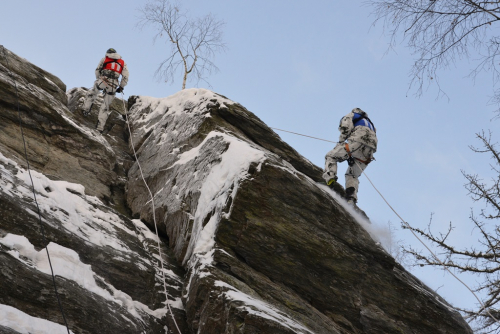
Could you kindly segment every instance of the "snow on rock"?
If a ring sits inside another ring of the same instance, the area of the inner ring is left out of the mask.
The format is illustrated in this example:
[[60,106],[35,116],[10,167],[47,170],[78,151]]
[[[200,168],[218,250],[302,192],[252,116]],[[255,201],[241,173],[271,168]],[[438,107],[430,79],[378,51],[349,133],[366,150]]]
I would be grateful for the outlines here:
[[[73,88],[66,93],[66,87],[60,79],[3,48],[0,60],[0,240],[0,303],[40,319],[61,325],[62,319],[51,276],[48,272],[45,250],[49,250],[53,255],[56,286],[71,330],[76,333],[174,333],[175,321],[184,333],[186,326],[181,296],[183,269],[177,265],[165,239],[158,240],[165,266],[162,273],[159,264],[158,246],[154,247],[147,227],[140,221],[133,222],[125,202],[126,174],[132,161],[124,131],[126,127],[124,115],[125,102],[117,97],[110,108],[114,110],[107,123],[109,133],[105,136],[95,131],[96,113],[103,98],[98,98],[89,118],[82,115],[82,102],[87,90],[83,88]],[[1,323],[0,332],[17,332],[16,322],[24,320],[17,318],[8,324]],[[163,274],[166,280],[168,301],[163,288]],[[28,174],[24,143],[32,175]],[[19,116],[22,121],[24,132],[19,131]],[[44,326],[34,323],[32,327],[41,330]],[[35,202],[31,184],[31,176],[34,184]],[[0,317],[5,313],[0,309]]]
[[[2,326],[16,331],[21,334],[68,334],[66,327],[49,321],[47,320],[31,316],[17,309],[7,305],[0,304],[0,330]],[[75,332],[71,331],[69,332],[72,334]]]
[[[32,169],[30,173],[12,160],[7,158],[0,152],[0,199],[20,203],[28,203],[23,208],[35,225],[38,226],[38,205],[46,233],[64,235],[61,240],[72,238],[68,248],[52,241],[45,248],[37,249],[27,236],[12,233],[0,234],[0,254],[4,252],[24,265],[29,272],[35,270],[46,275],[51,275],[47,253],[47,249],[55,275],[76,283],[80,290],[92,296],[97,303],[100,299],[109,301],[108,307],[120,310],[119,324],[126,320],[132,333],[136,331],[138,324],[143,324],[148,318],[160,320],[169,316],[167,304],[176,309],[183,310],[180,294],[181,278],[168,266],[164,270],[170,286],[168,302],[147,305],[111,284],[104,267],[128,265],[119,270],[113,269],[112,283],[123,285],[115,279],[121,270],[128,270],[132,276],[135,271],[145,277],[151,274],[157,293],[163,295],[161,271],[158,261],[157,249],[149,248],[147,240],[157,240],[156,236],[141,222],[137,220],[128,222],[121,216],[106,206],[97,197],[85,195],[85,188],[81,185],[68,182],[51,180],[44,175]],[[92,265],[82,262],[81,255],[75,251],[83,246],[88,250],[84,254],[87,261],[95,261],[89,254],[96,255],[101,248],[107,255],[98,255],[102,259],[94,265],[104,277],[96,273]],[[1,229],[9,231],[8,221],[2,221]],[[38,327],[39,323],[30,318],[28,326]],[[33,181],[37,205],[34,204],[31,180]],[[18,313],[11,313],[8,318],[20,319]],[[36,232],[34,240],[40,240],[40,231]],[[14,329],[19,327],[9,327],[11,322],[2,325]],[[125,326],[120,325],[124,332],[128,331]],[[16,224],[18,233],[23,232]],[[109,266],[111,260],[117,264]],[[39,333],[45,333],[42,326]],[[131,291],[139,287],[133,286]],[[151,290],[150,286],[143,289]]]
[[[0,244],[0,331],[15,332],[56,333],[64,328],[45,253],[51,252],[59,296],[71,330],[76,333],[169,334],[274,333],[278,334],[423,333],[471,334],[470,329],[459,314],[395,262],[380,246],[384,234],[344,204],[340,185],[333,193],[320,184],[322,171],[288,145],[253,113],[222,95],[203,89],[187,89],[166,98],[130,96],[128,115],[123,100],[115,99],[107,125],[109,132],[105,137],[94,131],[99,97],[90,117],[83,117],[82,106],[86,88],[74,88],[68,91],[59,79],[6,50],[12,68],[0,57]],[[26,170],[15,102],[19,98],[37,202],[33,199],[30,176]],[[154,196],[154,204],[144,184],[141,173]],[[159,236],[154,233],[153,221],[158,221]],[[132,132],[128,137],[127,114]],[[138,157],[131,157],[133,147]]]
[[[37,198],[37,202],[43,216],[54,218],[45,220],[49,224],[63,223],[57,228],[62,228],[91,243],[101,247],[108,246],[121,252],[131,252],[117,236],[117,230],[133,235],[135,232],[124,226],[116,213],[102,211],[98,207],[103,205],[101,201],[94,197],[84,195],[85,191],[84,186],[63,181],[52,181],[42,174],[31,170],[31,177],[27,170],[22,169],[13,161],[6,158],[0,151],[0,160],[5,163],[0,166],[0,172],[3,176],[0,180],[0,192],[11,198],[32,198],[31,178],[32,178]],[[33,215],[38,216],[38,212],[32,212]],[[14,167],[7,169],[6,164]]]
[[[134,110],[146,110],[150,111],[146,113],[132,113],[131,119],[134,124],[135,131],[139,131],[143,134],[155,129],[158,123],[164,121],[166,116],[176,116],[178,122],[189,126],[186,122],[198,118],[199,115],[205,115],[202,117],[211,117],[207,111],[207,107],[217,104],[221,106],[226,106],[234,103],[234,102],[211,91],[204,89],[185,89],[175,94],[165,98],[157,98],[142,96],[134,107]],[[193,129],[195,124],[191,124],[190,128]],[[173,134],[177,134],[175,129]]]
[[[44,249],[37,252],[34,247],[26,237],[11,234],[7,234],[4,238],[0,239],[0,244],[6,246],[11,249],[7,252],[15,258],[27,265],[47,274],[51,274],[47,251],[50,255],[50,259],[55,275],[63,277],[73,281],[89,292],[96,294],[127,309],[129,313],[139,319],[142,319],[137,310],[142,311],[159,318],[163,317],[168,311],[164,308],[154,311],[141,303],[134,301],[131,297],[106,283],[106,290],[98,285],[95,278],[97,276],[92,270],[91,266],[81,262],[77,253],[72,250],[50,242],[46,250]],[[174,307],[178,306],[178,302],[170,302]],[[100,282],[104,282],[102,278],[98,277]]]
[[[130,168],[127,201],[133,212],[149,223],[153,223],[151,199],[142,182],[141,170],[154,196],[156,221],[160,230],[168,236],[175,255],[188,271],[184,284],[182,295],[191,332],[214,334],[236,331],[242,326],[258,332],[295,333],[327,333],[368,332],[374,325],[382,333],[408,332],[415,322],[410,314],[416,315],[420,322],[418,331],[425,332],[454,329],[457,333],[468,333],[467,326],[461,317],[436,301],[431,308],[421,306],[429,299],[413,289],[417,301],[408,313],[386,306],[408,296],[399,292],[411,287],[394,273],[395,261],[380,245],[387,233],[345,204],[338,194],[317,183],[321,178],[321,170],[302,157],[253,114],[240,105],[218,94],[202,89],[188,89],[162,99],[140,96],[131,98],[130,118],[132,129],[131,143],[137,151],[137,162]],[[373,314],[382,314],[380,324]]]
[[[220,162],[211,169],[209,174],[204,179],[200,192],[200,196],[197,205],[198,209],[194,217],[194,224],[190,241],[184,260],[185,263],[194,254],[209,252],[214,246],[215,242],[214,238],[217,227],[221,217],[222,210],[227,204],[230,197],[234,198],[234,196],[237,192],[239,183],[243,180],[248,177],[248,169],[252,163],[259,165],[265,160],[265,154],[260,150],[255,149],[245,142],[236,138],[214,131],[209,134],[200,145],[188,151],[181,154],[174,165],[184,165],[189,161],[195,160],[199,155],[199,150],[206,142],[215,137],[221,137],[223,142],[227,143],[227,149],[220,157]],[[210,220],[203,226],[203,220],[210,215]],[[187,195],[178,193],[178,197]]]

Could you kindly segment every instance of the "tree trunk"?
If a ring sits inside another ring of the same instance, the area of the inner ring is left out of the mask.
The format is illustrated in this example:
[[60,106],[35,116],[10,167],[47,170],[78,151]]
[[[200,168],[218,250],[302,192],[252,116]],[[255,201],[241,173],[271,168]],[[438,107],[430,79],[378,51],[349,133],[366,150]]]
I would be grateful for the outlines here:
[[187,76],[188,72],[186,70],[184,74],[183,81],[182,90],[184,90],[186,85]]

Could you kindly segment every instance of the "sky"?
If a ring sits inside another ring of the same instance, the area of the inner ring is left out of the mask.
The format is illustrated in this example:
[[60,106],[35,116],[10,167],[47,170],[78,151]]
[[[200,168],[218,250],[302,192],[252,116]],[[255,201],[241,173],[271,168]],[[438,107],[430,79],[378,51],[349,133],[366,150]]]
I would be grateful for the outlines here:
[[[474,67],[474,61],[465,59],[440,72],[440,83],[448,98],[438,98],[438,89],[432,84],[424,90],[423,96],[415,97],[415,90],[409,89],[412,55],[403,42],[388,52],[389,41],[380,24],[373,26],[372,9],[362,1],[338,1],[318,0],[313,2],[276,0],[232,1],[183,0],[181,5],[193,16],[212,14],[225,21],[224,38],[228,48],[225,52],[216,55],[215,62],[221,71],[207,78],[210,85],[188,81],[187,87],[208,88],[241,104],[254,113],[269,126],[334,141],[338,139],[338,124],[341,117],[357,106],[367,112],[377,129],[379,143],[375,161],[368,166],[366,173],[400,215],[413,227],[426,228],[432,215],[433,231],[444,231],[451,221],[455,228],[450,240],[460,248],[477,244],[478,236],[468,218],[473,207],[477,212],[484,207],[482,203],[473,203],[468,196],[461,170],[489,179],[494,175],[491,170],[489,156],[473,153],[468,145],[480,146],[474,134],[483,130],[493,130],[493,140],[499,136],[495,131],[500,120],[494,120],[494,107],[489,103],[493,85],[491,76],[484,72],[472,80],[467,76]],[[0,45],[57,76],[70,88],[93,86],[95,68],[107,49],[113,47],[125,59],[130,72],[129,84],[125,88],[125,96],[134,95],[165,97],[180,91],[182,83],[181,73],[173,83],[159,82],[153,77],[158,64],[168,56],[169,45],[160,39],[153,43],[154,31],[150,28],[138,29],[139,10],[147,0],[123,0],[119,2],[50,0],[42,1],[15,0],[1,2]],[[423,250],[410,232],[400,229],[400,221],[362,175],[357,203],[370,217],[374,224],[385,225],[392,224],[396,229],[394,239]],[[449,275],[438,270],[409,268],[418,277],[454,305],[464,307],[474,305],[475,299],[467,290]],[[333,148],[333,144],[277,131],[280,137],[313,163],[323,167],[325,153]],[[339,166],[339,182],[344,183],[345,162]],[[473,286],[476,278],[459,276]]]

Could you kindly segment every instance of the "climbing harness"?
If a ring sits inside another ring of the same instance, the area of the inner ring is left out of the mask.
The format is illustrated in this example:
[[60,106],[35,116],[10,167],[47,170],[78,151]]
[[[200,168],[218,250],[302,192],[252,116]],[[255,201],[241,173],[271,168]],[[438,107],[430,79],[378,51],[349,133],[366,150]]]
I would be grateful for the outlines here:
[[70,334],[70,331],[68,325],[59,295],[56,282],[49,251],[48,248],[48,244],[44,228],[42,222],[40,209],[37,201],[35,189],[30,169],[29,159],[28,158],[25,138],[24,134],[23,125],[20,113],[19,96],[17,85],[17,83],[13,77],[10,69],[10,65],[5,51],[5,47],[2,45],[3,52],[7,65],[7,69],[11,77],[15,87],[16,95],[17,113],[18,115],[19,125],[23,141],[24,152],[25,160],[26,160],[28,173],[31,181],[33,195],[37,210],[39,221],[39,226],[41,231],[43,242],[46,246],[45,248],[51,272],[52,280],[54,288],[55,293],[65,326],[68,334]]
[[[107,85],[114,90],[118,87],[118,84],[116,83],[111,82],[110,80],[114,80],[104,75],[103,74],[100,78],[101,80],[105,82],[106,86]],[[106,94],[107,87],[103,87],[105,88],[102,88],[104,94]],[[108,92],[107,94],[110,95],[115,95],[115,93],[113,92]],[[99,87],[101,90],[100,86]]]
[[[414,231],[410,224],[401,217],[389,203],[382,194],[376,187],[366,173],[361,167],[355,159],[354,161],[361,170],[372,186],[377,192],[388,206],[396,215],[410,231],[421,244],[425,247],[441,266],[459,282],[468,289],[480,304],[487,314],[500,325],[500,321],[495,317],[494,317],[486,306],[480,299],[474,291],[464,282],[453,273],[437,256],[426,244]],[[288,131],[272,128],[278,130],[316,139],[329,142],[335,143],[335,142],[323,139],[311,137],[309,136]]]
[[156,217],[156,211],[155,206],[154,197],[144,177],[141,165],[137,156],[133,140],[133,137],[130,126],[127,109],[125,105],[124,95],[122,91],[122,98],[128,130],[129,130],[129,136],[133,153],[139,169],[141,177],[146,188],[147,189],[151,199],[152,207],[153,218],[157,240],[157,244],[161,268],[163,283],[164,293],[166,297],[166,301],[165,302],[175,325],[179,334],[181,333],[174,316],[169,303],[168,295],[164,270],[164,266],[161,249],[160,239],[157,226]]
[[345,149],[348,154],[349,158],[348,157],[348,162],[350,166],[354,165],[354,163],[356,160],[366,165],[368,165],[371,161],[375,160],[373,157],[367,160],[363,160],[352,156],[352,153],[349,148],[349,144],[347,143],[345,143]]

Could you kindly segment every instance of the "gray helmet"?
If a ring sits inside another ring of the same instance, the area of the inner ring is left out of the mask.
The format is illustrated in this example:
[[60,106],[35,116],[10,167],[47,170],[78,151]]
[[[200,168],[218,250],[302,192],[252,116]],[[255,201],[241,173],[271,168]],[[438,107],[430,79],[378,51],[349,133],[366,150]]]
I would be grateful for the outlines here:
[[114,48],[110,48],[105,52],[108,53],[116,53],[116,50]]

